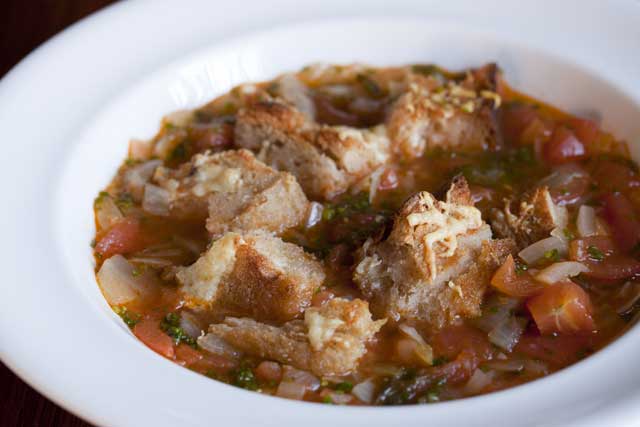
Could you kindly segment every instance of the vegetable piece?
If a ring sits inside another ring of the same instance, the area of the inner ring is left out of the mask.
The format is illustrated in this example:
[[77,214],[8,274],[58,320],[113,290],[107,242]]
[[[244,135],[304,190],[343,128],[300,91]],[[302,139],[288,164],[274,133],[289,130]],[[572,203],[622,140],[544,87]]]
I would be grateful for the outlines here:
[[[482,315],[478,318],[474,320],[474,325],[483,331],[487,333],[491,331],[507,319],[512,316],[513,312],[521,305],[520,299],[507,297],[500,294],[492,294],[483,304],[482,311]],[[434,360],[434,364],[436,364],[436,360]],[[536,281],[535,283],[540,286]]]
[[516,263],[510,254],[501,267],[500,266],[491,279],[491,285],[500,291],[507,295],[515,297],[526,297],[531,296],[539,292],[544,286],[533,279],[528,272],[525,271],[518,273]]
[[136,314],[131,312],[124,306],[114,306],[113,308],[114,312],[118,315],[129,328],[133,328],[140,320],[140,316]]
[[271,361],[263,361],[255,368],[255,373],[258,379],[264,382],[279,382],[282,377],[282,369],[279,363]]
[[415,344],[411,345],[404,340],[398,340],[398,352],[403,354],[405,360],[410,361],[416,357],[423,364],[430,366],[433,362],[433,349],[425,341],[418,331],[413,327],[403,323],[399,325],[399,329],[410,338]]
[[119,305],[128,303],[135,300],[150,291],[150,283],[148,277],[134,274],[135,269],[122,255],[115,255],[104,262],[97,274],[97,280],[108,303],[112,305]]
[[175,352],[173,340],[160,329],[160,320],[156,317],[148,316],[134,326],[133,333],[146,345],[154,351],[167,358],[172,359],[175,357]]
[[575,135],[584,145],[589,146],[596,142],[599,132],[599,127],[594,121],[580,118],[571,118],[566,123],[568,127],[572,130]]
[[519,104],[517,105],[507,105],[501,109],[501,125],[504,137],[510,142],[518,142],[523,132],[528,126],[532,122],[538,117],[536,111],[530,106]]
[[175,349],[176,359],[181,362],[186,366],[190,366],[195,364],[204,358],[203,357],[202,353],[190,346],[185,344],[179,344]]
[[546,186],[548,187],[554,203],[560,206],[577,203],[585,194],[589,190],[590,180],[589,174],[581,166],[576,163],[567,163],[554,168],[553,172],[539,182],[539,186]]
[[312,228],[322,220],[322,216],[324,208],[323,205],[314,201],[309,204],[308,213],[306,221],[306,228]]
[[590,263],[589,271],[585,273],[585,276],[608,281],[614,281],[629,278],[640,274],[640,261],[628,256],[615,255],[605,259],[604,261],[596,265]]
[[97,241],[94,251],[104,259],[109,258],[117,254],[124,254],[138,251],[143,249],[147,243],[139,221],[131,218],[125,218],[114,225],[100,238]]
[[526,319],[510,316],[489,332],[488,337],[490,342],[509,352],[513,349],[519,340],[525,328],[527,322]]
[[566,254],[568,247],[566,242],[556,237],[552,236],[538,241],[521,250],[518,254],[519,257],[529,264],[533,264],[538,261],[546,257],[548,258],[554,254],[558,256]]
[[564,261],[555,263],[543,269],[535,275],[535,279],[543,283],[550,285],[589,271],[588,267],[581,263],[573,261]]
[[464,387],[464,391],[468,394],[478,394],[489,385],[492,381],[494,377],[494,373],[492,372],[485,373],[480,369],[476,369],[471,377]]
[[577,160],[583,159],[586,155],[586,150],[584,144],[579,140],[575,136],[568,128],[560,126],[555,129],[548,142],[546,142],[543,148],[543,158],[549,163],[554,165],[566,163]]
[[94,203],[98,231],[106,230],[124,218],[122,213],[111,196],[105,192],[102,191]]
[[186,344],[196,349],[197,344],[195,339],[184,331],[180,325],[181,317],[176,313],[168,313],[162,320],[160,324],[160,328],[168,335],[174,339],[175,345],[182,343]]
[[501,361],[500,360],[496,361],[492,361],[482,365],[485,367],[496,371],[503,372],[521,372],[525,367],[525,361],[519,360],[505,360]]
[[369,404],[373,402],[375,395],[375,385],[371,378],[355,385],[352,390],[352,394],[361,401]]
[[611,227],[614,239],[620,248],[626,252],[634,248],[640,241],[640,222],[637,217],[632,204],[625,196],[619,193],[605,195],[602,200],[604,205],[604,218]]
[[577,230],[580,237],[588,237],[596,235],[597,232],[596,217],[595,209],[593,207],[585,205],[581,205],[579,209],[578,216],[576,222]]
[[142,204],[143,210],[151,214],[159,216],[165,216],[169,215],[170,196],[168,191],[155,185],[147,183],[144,187],[144,195]]
[[306,387],[302,384],[294,382],[288,381],[282,381],[278,386],[275,394],[278,396],[296,400],[302,400],[306,392]]
[[217,336],[213,334],[206,334],[197,339],[198,345],[207,351],[213,354],[220,356],[231,358],[235,358],[239,357],[240,353],[233,347],[223,340]]
[[614,243],[610,238],[602,236],[591,236],[572,240],[569,246],[569,258],[574,261],[582,262],[591,267],[596,264],[592,261],[602,261],[606,258],[615,253],[616,249]]
[[530,299],[526,304],[534,319],[538,328],[542,334],[548,334],[557,333],[566,334],[589,333],[595,331],[595,325],[592,313],[593,311],[589,296],[580,286],[570,281],[565,281],[546,288],[538,295]]
[[255,375],[252,370],[249,366],[242,366],[234,372],[233,385],[242,388],[249,390],[257,390],[258,386],[257,381]]
[[570,259],[581,262],[589,268],[589,272],[584,272],[585,276],[608,281],[614,281],[624,279],[635,275],[640,274],[640,262],[633,257],[621,254],[617,251],[613,242],[610,238],[602,236],[593,236],[588,238],[576,239],[571,242],[569,254]]

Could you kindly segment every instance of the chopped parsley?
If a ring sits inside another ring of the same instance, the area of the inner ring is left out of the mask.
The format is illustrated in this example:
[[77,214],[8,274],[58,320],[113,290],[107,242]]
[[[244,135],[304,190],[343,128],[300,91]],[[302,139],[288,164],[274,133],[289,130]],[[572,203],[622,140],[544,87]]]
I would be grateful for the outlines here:
[[563,230],[563,234],[565,238],[569,240],[573,240],[575,237],[574,233],[569,230],[568,228],[564,228]]
[[587,248],[587,250],[589,257],[593,260],[598,261],[602,261],[605,257],[604,253],[598,248],[597,247],[592,245]]
[[134,202],[132,195],[129,193],[124,192],[124,193],[119,194],[119,195],[115,202],[117,206],[120,210],[125,210],[133,206]]
[[133,328],[140,320],[140,316],[134,313],[129,311],[125,306],[114,306],[113,309],[116,314],[121,317],[124,322],[129,328]]
[[233,381],[233,385],[245,389],[254,391],[258,389],[258,384],[255,375],[250,367],[244,366],[239,368],[234,372]]
[[557,249],[550,249],[552,250],[545,251],[544,254],[544,258],[551,261],[556,262],[560,259],[559,252]]
[[515,264],[515,271],[517,275],[521,275],[522,274],[526,271],[528,270],[528,268],[527,264],[524,263],[519,261],[516,261]]
[[350,382],[342,382],[335,384],[333,387],[334,390],[340,393],[349,393],[353,388],[353,384]]
[[160,327],[166,334],[173,338],[176,345],[184,343],[194,348],[197,348],[197,343],[195,339],[186,333],[180,325],[180,316],[175,313],[168,313],[161,322]]
[[322,402],[326,404],[334,404],[333,399],[332,401],[331,396],[328,395],[323,397]]
[[[432,366],[439,366],[447,363],[451,360],[445,356],[440,356],[434,359],[433,358]],[[491,307],[494,309],[497,311],[497,307]]]

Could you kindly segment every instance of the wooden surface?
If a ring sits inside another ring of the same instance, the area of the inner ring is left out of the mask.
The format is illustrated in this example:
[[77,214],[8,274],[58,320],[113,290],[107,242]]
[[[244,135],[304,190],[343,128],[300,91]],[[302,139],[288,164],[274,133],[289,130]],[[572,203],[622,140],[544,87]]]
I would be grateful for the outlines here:
[[[2,0],[3,9],[0,15],[0,76],[2,76],[31,51],[52,36],[83,17],[115,1],[111,0]],[[23,426],[28,427],[69,427],[85,427],[89,425],[50,402],[23,382],[4,366],[0,362],[0,426],[5,427]]]

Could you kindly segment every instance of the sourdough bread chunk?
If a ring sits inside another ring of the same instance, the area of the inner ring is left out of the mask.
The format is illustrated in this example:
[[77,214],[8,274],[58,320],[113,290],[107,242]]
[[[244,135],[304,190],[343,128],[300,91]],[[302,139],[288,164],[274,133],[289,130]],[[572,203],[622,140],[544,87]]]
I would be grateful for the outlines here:
[[309,306],[313,293],[324,281],[325,275],[321,264],[299,247],[266,233],[258,231],[241,234],[230,232],[214,242],[208,250],[191,266],[178,269],[176,276],[188,307],[204,307],[214,309],[218,312],[236,316],[249,316],[260,321],[286,321],[297,317]]
[[198,154],[189,162],[174,170],[162,167],[157,169],[154,176],[155,184],[169,194],[169,214],[174,217],[192,219],[207,219],[206,226],[212,237],[218,238],[228,231],[247,231],[255,229],[261,229],[279,233],[302,222],[305,218],[308,207],[308,200],[293,176],[285,172],[279,172],[258,161],[249,150],[231,150],[216,154]]
[[495,92],[496,65],[489,65],[467,74],[466,79],[459,83],[450,80],[444,83],[435,77],[419,75],[410,76],[408,90],[394,103],[387,122],[389,136],[393,142],[394,152],[409,158],[421,157],[426,151],[436,148],[460,151],[478,151],[495,148],[497,144],[497,123],[494,116],[493,110],[499,106],[500,98]]
[[515,240],[519,248],[521,249],[539,240],[549,237],[551,231],[556,228],[563,229],[567,226],[568,217],[567,208],[555,205],[547,187],[539,187],[517,199],[505,200],[503,209],[492,209],[491,214],[491,226],[498,237],[510,238]]
[[306,308],[304,320],[294,320],[279,327],[261,323],[249,318],[236,318],[228,317],[222,324],[212,324],[209,328],[209,333],[221,338],[242,352],[257,357],[269,359],[294,366],[299,369],[310,371],[319,376],[345,375],[355,370],[359,360],[366,352],[366,345],[380,329],[386,320],[372,321],[367,302],[357,299],[351,301],[341,298],[333,298],[320,307]]
[[461,317],[472,317],[480,314],[480,305],[492,272],[513,248],[511,241],[492,241],[490,228],[482,219],[479,209],[474,208],[466,181],[462,178],[457,178],[448,191],[445,201],[438,201],[428,192],[417,193],[409,199],[398,213],[389,236],[381,242],[367,241],[361,251],[353,279],[367,299],[371,302],[373,312],[380,317],[390,317],[396,320],[405,319],[419,321],[437,329]]
[[276,169],[289,171],[295,176],[307,195],[315,199],[329,199],[347,190],[351,185],[365,177],[388,160],[390,147],[384,126],[368,129],[358,129],[342,126],[332,126],[320,125],[310,120],[300,111],[285,101],[277,99],[261,101],[242,109],[238,113],[235,128],[236,145],[256,151],[260,159]]

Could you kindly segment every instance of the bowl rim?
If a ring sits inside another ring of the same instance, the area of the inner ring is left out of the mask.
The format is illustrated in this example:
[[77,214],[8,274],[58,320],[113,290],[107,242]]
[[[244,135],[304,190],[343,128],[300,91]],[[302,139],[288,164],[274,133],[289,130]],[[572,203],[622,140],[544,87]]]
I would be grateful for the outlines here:
[[[83,51],[69,52],[77,48],[80,40],[97,32],[96,28],[104,29],[123,19],[140,19],[151,7],[123,3],[112,6],[74,25],[39,48],[5,76],[0,83],[0,94],[11,95],[22,92],[26,84],[42,76],[40,69],[58,55],[80,56]],[[63,384],[51,382],[48,378],[33,375],[27,363],[23,363],[19,354],[14,354],[8,350],[9,346],[16,341],[17,336],[7,332],[12,325],[5,315],[0,315],[0,357],[6,365],[33,386],[55,402],[89,421],[98,424],[126,424],[126,418],[111,419],[108,411],[95,412],[96,406],[92,405],[90,410],[80,402],[68,400],[61,392]],[[610,353],[618,353],[631,347],[632,334],[627,334],[584,362],[570,367],[549,377],[519,388],[533,386],[540,387],[550,381],[556,382],[555,378],[565,377],[572,373],[572,377],[587,370],[587,362],[592,365],[604,358]],[[408,412],[412,412],[412,408],[342,408],[324,407],[323,411],[338,414],[347,412],[369,414],[383,412],[400,416]],[[489,401],[489,396],[498,397],[513,394],[513,389],[487,395],[439,404],[439,413],[445,410],[465,410],[458,404],[484,401]],[[172,63],[175,50],[161,58],[147,61],[137,69],[139,74],[143,69],[150,70],[157,69],[160,64]],[[271,398],[266,400],[279,407],[287,406],[304,408],[319,407],[313,404],[287,401]],[[629,93],[637,104],[640,97],[640,85],[626,86],[630,84],[616,78],[614,73],[611,78],[622,87],[629,88]],[[204,44],[200,41],[191,41],[187,52],[193,51],[196,57],[202,49],[211,50],[210,42]],[[622,412],[638,401],[638,394],[619,400],[616,405]],[[119,76],[118,85],[125,88],[132,83],[131,72],[124,67],[123,75]],[[186,370],[159,359],[163,370],[170,366],[169,370],[176,371],[171,375],[183,375]],[[227,387],[226,392],[240,399],[251,400],[246,392]],[[0,102],[0,118],[12,117],[6,102]],[[264,32],[252,33],[246,37],[251,38],[260,37],[270,31],[282,31],[286,26],[273,24],[276,29]],[[5,285],[1,290],[4,302],[16,295]],[[335,20],[317,20],[316,25],[326,25],[327,23],[348,20],[348,17]],[[389,19],[397,21],[403,18],[390,18],[382,19],[378,16],[369,20],[385,21]],[[226,35],[220,37],[219,44],[227,44]],[[200,380],[209,381],[202,377],[187,371],[188,375],[193,375]],[[413,413],[424,412],[424,408],[413,408]],[[6,223],[15,223],[16,217],[7,216],[12,222]],[[309,24],[297,22],[292,27]],[[78,131],[69,129],[69,136]],[[20,195],[16,192],[14,200],[19,200]],[[132,29],[127,35],[137,35]],[[154,7],[156,15],[162,11]],[[640,15],[635,7],[636,19]],[[52,79],[46,83],[55,83],[56,79]],[[19,244],[20,240],[12,240],[14,244]],[[282,0],[283,5],[291,0]],[[124,37],[120,37],[119,42],[124,42]],[[14,149],[15,153],[20,154],[19,149]],[[15,310],[8,310],[11,314],[15,314]],[[102,98],[108,98],[106,91]],[[28,105],[23,111],[29,111]],[[410,7],[411,1],[405,2]],[[7,308],[6,301],[2,308]],[[122,46],[111,46],[115,49]],[[592,2],[590,8],[597,3]],[[0,99],[8,99],[1,95]],[[68,71],[67,66],[61,67]],[[53,264],[59,261],[53,260]]]

